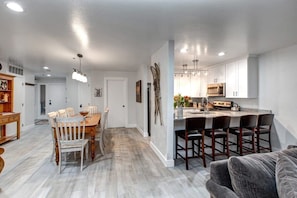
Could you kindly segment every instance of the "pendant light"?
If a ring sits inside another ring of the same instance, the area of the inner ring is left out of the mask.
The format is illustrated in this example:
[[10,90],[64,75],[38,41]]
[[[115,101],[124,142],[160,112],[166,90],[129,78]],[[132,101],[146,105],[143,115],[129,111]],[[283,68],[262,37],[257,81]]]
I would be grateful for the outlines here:
[[72,78],[72,79],[76,80],[80,82],[87,83],[87,78],[86,74],[83,74],[81,70],[81,60],[83,56],[82,54],[77,54],[77,57],[78,55],[80,61],[80,65],[79,70],[75,69],[73,69]]

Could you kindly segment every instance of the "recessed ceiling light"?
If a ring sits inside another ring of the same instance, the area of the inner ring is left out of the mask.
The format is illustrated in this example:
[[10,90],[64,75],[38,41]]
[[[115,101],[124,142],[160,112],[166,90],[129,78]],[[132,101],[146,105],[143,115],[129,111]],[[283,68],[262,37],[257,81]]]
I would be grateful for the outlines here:
[[52,75],[50,74],[45,75],[48,77],[49,77]]
[[224,52],[220,52],[219,54],[218,52],[218,56],[224,56],[226,54]]
[[16,12],[23,12],[24,10],[21,5],[15,2],[7,2],[6,5],[8,8]]
[[44,70],[48,70],[50,68],[46,66],[43,67]]
[[186,48],[182,48],[180,51],[180,53],[187,53],[188,51],[188,49]]

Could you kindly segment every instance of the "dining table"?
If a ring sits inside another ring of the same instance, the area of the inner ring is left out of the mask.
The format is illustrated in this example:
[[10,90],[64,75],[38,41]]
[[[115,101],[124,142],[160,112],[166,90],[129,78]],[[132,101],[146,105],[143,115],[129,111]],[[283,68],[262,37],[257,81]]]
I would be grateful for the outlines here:
[[[100,113],[97,113],[93,114],[87,114],[89,115],[83,117],[87,118],[85,120],[85,134],[90,136],[91,150],[91,155],[92,161],[94,160],[95,156],[95,143],[96,129],[97,127],[100,123],[101,118],[101,114]],[[54,132],[55,142],[56,162],[57,166],[59,163],[59,153],[57,140],[56,135]],[[73,115],[76,116],[82,116],[80,115]]]

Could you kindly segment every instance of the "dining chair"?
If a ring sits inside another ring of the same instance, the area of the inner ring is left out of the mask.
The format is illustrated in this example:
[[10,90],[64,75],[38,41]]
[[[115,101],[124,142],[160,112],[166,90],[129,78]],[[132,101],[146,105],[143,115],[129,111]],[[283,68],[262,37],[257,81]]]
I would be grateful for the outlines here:
[[103,114],[102,122],[100,124],[100,130],[96,133],[95,140],[96,141],[98,141],[99,145],[102,155],[106,154],[105,153],[104,151],[105,143],[105,139],[106,123],[108,118],[109,110],[110,109],[106,108]]
[[[232,151],[240,155],[243,155],[244,152],[249,152],[255,153],[255,130],[257,123],[257,115],[246,115],[240,117],[240,123],[239,127],[235,127],[229,128],[229,133],[235,135],[237,140],[236,143],[229,141],[230,145],[236,145],[237,149],[237,151]],[[243,138],[245,137],[251,137],[251,139]],[[248,144],[250,145],[250,147],[244,146]],[[238,152],[239,149],[239,154]]]
[[[205,136],[210,137],[211,139],[211,145],[207,145],[206,147],[210,147],[212,149],[212,153],[211,156],[213,161],[215,161],[215,156],[226,155],[228,159],[230,155],[229,150],[229,128],[231,117],[229,116],[217,116],[219,117],[214,117],[212,120],[212,128],[208,130],[205,130]],[[216,145],[218,144],[222,146],[222,149],[219,149]],[[221,142],[216,139],[222,139],[222,142]]]
[[91,105],[83,107],[83,111],[88,111],[90,115],[98,113],[98,107],[94,105]]
[[[271,152],[272,151],[271,140],[271,129],[273,122],[274,114],[262,114],[258,116],[258,120],[256,130],[255,128],[256,142],[257,147],[257,151],[259,154],[261,150],[267,150]],[[268,137],[269,138],[264,139],[263,137],[260,137],[267,133]],[[268,143],[268,147],[261,144],[261,142],[266,143],[264,142]]]
[[55,130],[58,144],[59,154],[59,173],[61,172],[61,168],[62,160],[61,154],[64,153],[80,151],[81,153],[81,172],[83,168],[84,150],[86,153],[86,159],[88,159],[88,139],[85,139],[85,118],[80,116],[76,116],[78,117],[71,117],[63,118],[57,117],[56,120],[56,128]]
[[53,112],[49,112],[48,115],[49,120],[49,124],[51,128],[51,133],[53,145],[51,160],[51,162],[54,158],[55,154],[55,144],[56,144],[54,135],[55,131],[55,119],[58,115],[58,112],[54,111]]
[[62,109],[58,110],[58,117],[67,117],[67,114],[65,109]]
[[68,107],[64,110],[66,111],[67,117],[71,117],[75,115],[75,111],[73,107]]
[[[202,158],[204,167],[206,167],[205,157],[204,146],[204,131],[206,118],[202,117],[198,117],[194,118],[186,118],[185,123],[185,130],[176,130],[175,132],[176,144],[175,142],[176,150],[175,148],[176,154],[176,160],[178,156],[185,160],[186,164],[186,170],[188,170],[188,162],[190,158]],[[183,139],[183,144],[179,144],[179,138]],[[191,150],[192,152],[192,156],[189,156],[188,151]],[[191,141],[191,147],[187,144]],[[195,150],[195,146],[197,146],[197,151]],[[199,141],[196,144],[195,141]],[[201,156],[200,153],[200,149],[201,151]],[[183,152],[178,152],[181,151]]]

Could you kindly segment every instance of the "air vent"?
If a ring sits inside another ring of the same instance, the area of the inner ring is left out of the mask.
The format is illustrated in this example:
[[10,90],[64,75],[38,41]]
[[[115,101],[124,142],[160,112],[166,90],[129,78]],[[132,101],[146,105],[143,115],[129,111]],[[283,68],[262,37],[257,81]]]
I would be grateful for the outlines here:
[[23,67],[11,65],[9,65],[9,73],[11,73],[23,76]]

